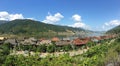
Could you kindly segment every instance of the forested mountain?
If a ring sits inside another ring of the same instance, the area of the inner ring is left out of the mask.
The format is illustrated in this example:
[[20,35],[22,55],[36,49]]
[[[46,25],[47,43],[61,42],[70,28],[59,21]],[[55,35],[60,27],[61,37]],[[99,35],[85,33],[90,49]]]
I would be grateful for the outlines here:
[[36,36],[40,35],[38,36],[43,35],[45,35],[43,36],[50,35],[48,36],[53,35],[52,33],[54,33],[54,35],[56,34],[68,32],[66,33],[74,33],[76,31],[86,31],[84,29],[78,28],[74,28],[65,26],[61,26],[49,24],[47,24],[37,21],[25,19],[19,19],[11,21],[10,21],[6,23],[1,24],[0,27],[0,34],[7,34],[22,35],[38,35]]

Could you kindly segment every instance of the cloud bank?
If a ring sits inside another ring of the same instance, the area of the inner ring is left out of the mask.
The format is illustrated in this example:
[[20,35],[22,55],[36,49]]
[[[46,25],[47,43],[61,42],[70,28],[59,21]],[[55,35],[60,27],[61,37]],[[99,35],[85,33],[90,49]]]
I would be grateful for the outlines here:
[[21,14],[15,13],[17,14],[11,14],[6,11],[1,11],[0,14],[0,20],[11,21],[17,19],[27,19],[36,20],[33,18],[26,18]]
[[63,18],[65,17],[60,13],[57,13],[53,15],[49,13],[48,12],[48,16],[46,16],[46,19],[41,22],[52,24],[53,24],[59,21]]
[[9,20],[9,21],[17,19],[24,19],[24,18],[22,14],[9,14],[9,13],[5,11],[1,11],[3,12],[0,12],[0,20]]
[[107,30],[111,29],[116,26],[120,25],[120,20],[115,19],[117,20],[112,20],[108,22],[104,23],[105,24],[101,27],[105,30]]
[[71,24],[70,26],[78,28],[90,29],[90,27],[83,22],[82,21],[81,16],[77,14],[75,14],[72,16],[72,20],[75,22],[72,26]]

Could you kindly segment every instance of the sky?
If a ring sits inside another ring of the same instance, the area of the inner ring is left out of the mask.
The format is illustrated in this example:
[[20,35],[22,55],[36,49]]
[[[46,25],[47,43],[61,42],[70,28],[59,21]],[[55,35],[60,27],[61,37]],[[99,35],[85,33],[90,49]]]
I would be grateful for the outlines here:
[[17,19],[30,19],[40,21],[44,23],[59,25],[74,27],[78,28],[82,28],[91,30],[96,31],[105,31],[110,29],[116,26],[120,25],[120,0],[0,0],[0,20],[5,20],[9,21]]

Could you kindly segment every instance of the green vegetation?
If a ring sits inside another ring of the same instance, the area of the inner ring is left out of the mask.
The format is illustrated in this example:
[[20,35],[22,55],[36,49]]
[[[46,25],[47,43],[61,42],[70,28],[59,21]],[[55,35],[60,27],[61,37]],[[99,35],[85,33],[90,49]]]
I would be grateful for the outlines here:
[[[91,48],[86,52],[80,55],[74,56],[70,56],[68,53],[64,54],[61,55],[57,57],[55,56],[49,56],[48,54],[48,56],[44,58],[40,57],[37,53],[34,55],[25,56],[21,55],[7,55],[10,53],[8,52],[10,51],[6,51],[5,49],[1,49],[3,50],[9,53],[7,53],[5,54],[4,53],[4,52],[1,52],[1,56],[0,57],[3,58],[1,57],[3,53],[4,54],[5,56],[5,57],[1,62],[0,60],[0,65],[3,66],[41,66],[39,65],[44,66],[106,66],[110,64],[112,64],[114,66],[120,66],[120,62],[119,58],[120,60],[119,54],[120,56],[120,43],[119,43],[120,41],[119,40],[120,38],[116,39],[114,42],[114,39],[110,40],[106,40],[105,42],[102,42],[102,44],[96,45],[93,46],[90,41],[90,46]],[[51,52],[53,52],[54,49],[56,49],[54,44],[51,45],[46,47],[46,46],[44,45],[41,46],[43,47],[39,46],[41,47],[38,49],[36,50],[40,51],[45,49],[46,48],[46,50],[46,51]],[[10,50],[9,46],[10,48],[10,45],[4,46],[5,45],[1,45],[1,47],[5,47],[9,48]],[[69,46],[67,46],[65,47],[69,48]],[[45,48],[41,48],[44,47],[45,47]],[[29,49],[28,47],[27,49]]]
[[116,34],[120,33],[120,25],[116,27],[112,29],[111,29],[105,33],[112,34]]
[[65,26],[61,26],[49,24],[41,23],[43,22],[35,21],[26,19],[20,20],[21,19],[17,20],[10,21],[6,23],[1,24],[0,27],[0,34],[16,35],[19,36],[26,36],[41,37],[49,37],[47,38],[55,36],[60,36],[73,35],[75,31],[86,31],[84,29],[78,28],[74,28]]
[[14,50],[15,49],[17,51],[22,51],[20,50],[27,51],[25,50],[29,51],[40,52],[46,52],[50,53],[55,52],[60,52],[61,50],[64,51],[68,51],[73,50],[73,49],[71,45],[61,46],[61,47],[54,45],[56,44],[44,45],[46,44],[38,45],[20,45],[22,44],[15,46]]
[[12,50],[12,46],[9,44],[2,44],[4,45],[0,45],[0,66],[5,63],[3,62],[5,61],[7,56],[9,55],[10,51],[11,48]]
[[49,53],[54,52],[55,52],[56,46],[54,44],[50,44],[52,45],[47,46],[47,50]]

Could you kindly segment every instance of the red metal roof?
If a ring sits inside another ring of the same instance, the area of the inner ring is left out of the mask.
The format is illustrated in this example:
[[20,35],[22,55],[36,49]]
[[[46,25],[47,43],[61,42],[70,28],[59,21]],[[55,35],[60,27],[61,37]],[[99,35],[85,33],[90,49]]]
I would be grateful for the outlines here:
[[52,41],[56,41],[54,42],[60,41],[60,39],[56,37],[52,38]]
[[90,40],[85,39],[82,39],[78,38],[73,40],[73,44],[78,45],[88,44],[86,43]]

